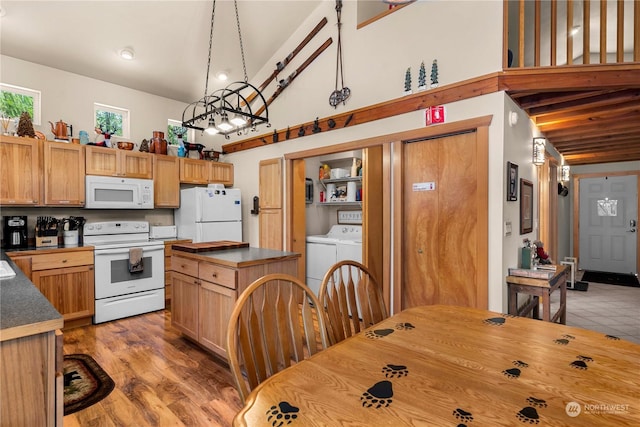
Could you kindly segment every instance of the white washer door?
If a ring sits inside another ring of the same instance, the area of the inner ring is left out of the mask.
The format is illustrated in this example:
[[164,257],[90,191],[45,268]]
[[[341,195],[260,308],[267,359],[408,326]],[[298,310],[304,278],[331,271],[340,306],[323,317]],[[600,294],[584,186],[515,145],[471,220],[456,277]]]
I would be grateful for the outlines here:
[[337,262],[336,253],[336,244],[332,243],[327,244],[321,243],[307,243],[306,264],[306,280],[307,284],[314,292],[317,296],[319,291],[322,280],[329,269],[332,266]]

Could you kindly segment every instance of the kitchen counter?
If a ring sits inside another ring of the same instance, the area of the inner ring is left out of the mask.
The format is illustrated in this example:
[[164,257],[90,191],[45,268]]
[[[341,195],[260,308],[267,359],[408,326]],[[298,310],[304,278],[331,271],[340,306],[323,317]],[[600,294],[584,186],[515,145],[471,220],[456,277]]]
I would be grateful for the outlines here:
[[301,256],[299,253],[260,248],[250,247],[200,252],[191,252],[179,250],[179,247],[173,247],[174,254],[178,252],[181,257],[189,258],[204,261],[210,261],[222,265],[235,268],[240,268],[272,261],[280,261],[290,259],[295,259]]
[[57,246],[47,247],[43,247],[29,246],[25,248],[7,249],[3,249],[4,252],[13,254],[18,253],[21,255],[28,255],[35,254],[39,254],[67,252],[71,252],[81,250],[93,250],[95,246],[91,245],[65,246],[61,244]]
[[55,330],[63,327],[63,317],[40,292],[2,250],[1,259],[7,261],[16,274],[14,277],[0,279],[0,342]]

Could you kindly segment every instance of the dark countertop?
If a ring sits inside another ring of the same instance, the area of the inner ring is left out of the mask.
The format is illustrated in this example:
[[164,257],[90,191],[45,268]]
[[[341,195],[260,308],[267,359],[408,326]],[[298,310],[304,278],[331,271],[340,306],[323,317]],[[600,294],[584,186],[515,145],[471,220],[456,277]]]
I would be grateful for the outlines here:
[[179,249],[173,248],[173,253],[188,258],[196,259],[237,268],[251,265],[288,259],[295,259],[301,256],[299,253],[260,248],[248,247],[248,248],[227,249],[196,253],[183,251]]
[[62,315],[58,312],[2,250],[0,258],[7,261],[16,274],[11,278],[0,279],[0,341],[3,341],[50,331],[62,328],[64,323]]

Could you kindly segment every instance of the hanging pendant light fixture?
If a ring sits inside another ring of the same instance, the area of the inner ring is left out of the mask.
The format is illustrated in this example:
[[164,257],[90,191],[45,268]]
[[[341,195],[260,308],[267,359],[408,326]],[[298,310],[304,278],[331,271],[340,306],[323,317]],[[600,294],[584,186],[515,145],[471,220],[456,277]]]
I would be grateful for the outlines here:
[[[263,124],[270,128],[267,102],[259,89],[248,82],[238,11],[237,0],[234,3],[244,76],[244,81],[238,81],[231,83],[224,88],[208,94],[208,85],[212,51],[216,1],[213,0],[210,31],[208,58],[206,73],[204,97],[188,105],[183,112],[182,119],[182,126],[188,128],[204,131],[210,135],[221,134],[228,140],[230,134],[235,132],[239,135],[250,130],[256,131],[258,125]],[[216,124],[215,116],[219,116]],[[253,112],[260,112],[260,115]]]

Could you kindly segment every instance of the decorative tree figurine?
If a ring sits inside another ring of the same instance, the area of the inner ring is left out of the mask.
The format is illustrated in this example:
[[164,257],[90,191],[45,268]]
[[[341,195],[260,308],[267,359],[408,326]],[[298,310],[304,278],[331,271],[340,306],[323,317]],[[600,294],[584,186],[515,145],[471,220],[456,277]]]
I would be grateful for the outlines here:
[[426,88],[426,72],[424,62],[423,60],[420,66],[418,81],[418,90],[425,90]]
[[20,117],[17,129],[17,135],[22,137],[24,136],[28,137],[35,138],[36,134],[33,126],[31,118],[28,112],[23,112]]
[[405,75],[405,81],[404,88],[405,94],[410,94],[412,93],[411,88],[411,81],[412,83],[411,77],[411,73],[410,68],[411,67],[407,68]]
[[435,88],[438,87],[438,69],[437,60],[434,59],[432,66],[430,78],[431,78],[431,88]]

